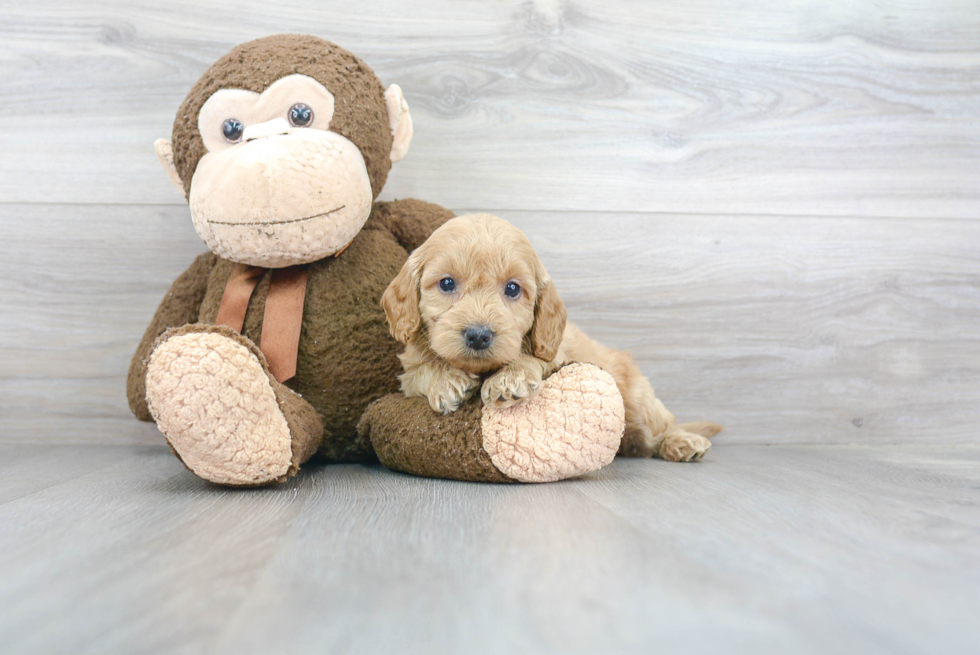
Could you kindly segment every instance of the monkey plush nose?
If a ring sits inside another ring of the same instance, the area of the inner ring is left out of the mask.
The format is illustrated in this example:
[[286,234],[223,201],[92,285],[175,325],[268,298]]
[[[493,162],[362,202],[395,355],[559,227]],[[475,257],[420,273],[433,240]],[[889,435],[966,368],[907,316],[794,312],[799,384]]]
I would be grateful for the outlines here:
[[487,349],[490,345],[494,336],[492,331],[488,326],[482,325],[477,326],[469,326],[463,332],[463,334],[467,347],[476,351],[481,351]]
[[279,135],[287,134],[291,132],[291,127],[288,121],[284,118],[277,118],[272,120],[261,123],[246,126],[242,134],[242,140],[247,142],[256,139]]

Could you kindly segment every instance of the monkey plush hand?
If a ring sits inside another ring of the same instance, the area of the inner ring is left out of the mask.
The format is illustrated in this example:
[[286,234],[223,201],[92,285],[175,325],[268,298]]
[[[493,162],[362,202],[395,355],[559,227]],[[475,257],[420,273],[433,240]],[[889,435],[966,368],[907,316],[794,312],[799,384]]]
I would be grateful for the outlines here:
[[[140,420],[155,420],[174,452],[192,472],[212,482],[236,486],[263,485],[287,479],[315,454],[328,461],[382,461],[386,466],[419,474],[470,480],[551,481],[597,469],[613,459],[622,431],[622,400],[608,375],[589,365],[573,364],[552,376],[536,399],[516,412],[497,412],[473,402],[447,418],[434,414],[428,407],[398,395],[399,345],[389,334],[380,298],[411,252],[453,214],[442,207],[415,200],[376,202],[392,163],[405,157],[412,137],[412,117],[398,86],[384,87],[364,61],[332,43],[311,36],[279,35],[243,44],[217,61],[193,88],[177,112],[171,140],[158,140],[155,149],[172,182],[187,198],[194,227],[209,248],[172,285],[148,327],[130,366],[127,389],[130,406]],[[555,418],[569,413],[586,418],[570,427]]]

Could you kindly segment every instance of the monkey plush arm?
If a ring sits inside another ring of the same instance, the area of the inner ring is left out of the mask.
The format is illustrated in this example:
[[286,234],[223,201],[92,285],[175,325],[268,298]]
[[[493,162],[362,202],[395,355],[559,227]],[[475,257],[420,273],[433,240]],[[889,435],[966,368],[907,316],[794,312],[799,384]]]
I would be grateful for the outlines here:
[[410,252],[419,246],[439,227],[454,216],[453,212],[436,204],[414,199],[405,199],[388,202],[376,202],[370,222],[377,221],[393,234],[400,245]]
[[127,383],[127,395],[131,410],[139,420],[150,421],[152,417],[147,406],[145,381],[147,361],[157,338],[168,328],[198,322],[200,309],[205,295],[209,275],[217,260],[217,256],[209,252],[198,256],[189,268],[176,279],[161,302],[138,347],[130,364]]

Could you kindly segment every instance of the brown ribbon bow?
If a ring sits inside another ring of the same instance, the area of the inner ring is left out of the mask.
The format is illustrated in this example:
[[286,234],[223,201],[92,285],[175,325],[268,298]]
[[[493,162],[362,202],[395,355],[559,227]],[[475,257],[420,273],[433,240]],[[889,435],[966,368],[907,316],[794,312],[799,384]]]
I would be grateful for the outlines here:
[[[296,372],[298,348],[301,330],[307,280],[307,265],[299,265],[278,269],[272,269],[270,284],[263,317],[261,337],[259,346],[268,361],[270,371],[280,384],[293,377]],[[242,332],[245,316],[251,296],[260,279],[268,269],[237,263],[225,287],[215,324],[228,326],[237,331]]]
[[[273,376],[281,383],[295,376],[309,266],[304,264],[272,270],[270,285],[263,317],[261,338],[259,346],[266,357]],[[251,296],[260,279],[268,269],[238,263],[225,286],[215,324],[228,326],[241,334],[245,316]],[[331,256],[335,260],[352,245],[353,239]]]

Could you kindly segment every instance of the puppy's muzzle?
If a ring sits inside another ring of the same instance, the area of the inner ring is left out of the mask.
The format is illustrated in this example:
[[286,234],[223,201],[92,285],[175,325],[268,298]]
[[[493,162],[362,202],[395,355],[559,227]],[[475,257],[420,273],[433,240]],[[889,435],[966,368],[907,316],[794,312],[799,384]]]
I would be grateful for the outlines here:
[[487,349],[491,345],[494,335],[493,331],[487,325],[479,325],[475,326],[469,326],[463,330],[462,334],[467,347],[474,351],[482,351]]

